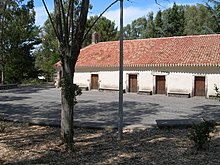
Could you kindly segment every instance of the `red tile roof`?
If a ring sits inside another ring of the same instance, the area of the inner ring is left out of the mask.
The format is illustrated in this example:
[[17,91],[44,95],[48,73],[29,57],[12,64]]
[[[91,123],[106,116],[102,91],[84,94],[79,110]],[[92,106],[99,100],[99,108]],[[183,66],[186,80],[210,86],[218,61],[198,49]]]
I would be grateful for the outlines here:
[[[220,34],[214,34],[212,35],[206,35],[184,36],[178,37],[156,38],[133,40],[124,40],[124,66],[163,66],[220,66]],[[111,41],[109,42],[102,42],[95,44],[89,46],[82,49],[81,50],[77,64],[77,67],[110,67],[119,66],[119,41]]]

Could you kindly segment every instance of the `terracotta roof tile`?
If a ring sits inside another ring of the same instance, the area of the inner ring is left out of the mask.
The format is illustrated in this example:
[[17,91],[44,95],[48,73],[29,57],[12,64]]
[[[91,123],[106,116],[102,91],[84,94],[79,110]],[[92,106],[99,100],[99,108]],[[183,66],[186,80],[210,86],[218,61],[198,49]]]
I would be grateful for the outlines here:
[[[170,66],[168,65],[176,66],[180,66],[184,65],[188,66],[192,65],[195,66],[204,65],[213,66],[220,65],[220,34],[215,34],[213,35],[205,35],[185,36],[177,37],[157,38],[134,40],[124,40],[124,65],[127,66]],[[111,41],[109,42],[102,42],[94,44],[82,49],[81,50],[77,64],[77,67],[100,67],[115,66],[119,66],[119,41]]]

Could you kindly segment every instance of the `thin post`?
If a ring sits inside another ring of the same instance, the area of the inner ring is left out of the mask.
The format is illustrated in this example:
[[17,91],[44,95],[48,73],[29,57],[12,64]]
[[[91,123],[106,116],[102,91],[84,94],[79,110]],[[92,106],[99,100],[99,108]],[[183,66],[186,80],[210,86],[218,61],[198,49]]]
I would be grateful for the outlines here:
[[123,138],[123,0],[120,0],[120,57],[119,62],[120,60],[119,73],[119,111],[118,128],[118,140],[124,139]]

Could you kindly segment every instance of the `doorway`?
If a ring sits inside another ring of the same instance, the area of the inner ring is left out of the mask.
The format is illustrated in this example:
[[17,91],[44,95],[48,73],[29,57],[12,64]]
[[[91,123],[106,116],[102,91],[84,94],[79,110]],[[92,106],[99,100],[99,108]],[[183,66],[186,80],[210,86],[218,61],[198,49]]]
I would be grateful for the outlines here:
[[91,89],[98,89],[99,87],[98,79],[99,80],[98,74],[92,74],[91,77]]
[[194,88],[194,96],[205,96],[205,92],[206,94],[205,89],[205,77],[201,76],[197,76],[195,77]]
[[165,76],[156,76],[156,94],[166,94],[165,81]]
[[129,76],[129,92],[133,93],[137,93],[137,75],[136,74],[132,74],[130,75]]

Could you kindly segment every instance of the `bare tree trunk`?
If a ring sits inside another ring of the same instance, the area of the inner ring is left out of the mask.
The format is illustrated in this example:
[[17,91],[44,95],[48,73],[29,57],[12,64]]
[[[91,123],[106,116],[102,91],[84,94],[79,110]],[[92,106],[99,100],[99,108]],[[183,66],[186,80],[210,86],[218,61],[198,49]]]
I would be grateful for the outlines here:
[[75,91],[73,83],[74,61],[70,58],[71,51],[69,50],[68,50],[62,60],[62,71],[61,90],[61,137],[62,141],[66,144],[67,148],[71,150],[73,149],[73,133],[74,135],[73,128],[73,119],[74,105]]
[[1,83],[3,86],[4,82],[4,67],[2,65],[1,78]]
[[[77,91],[76,87],[73,83],[73,80],[75,68],[75,64],[76,64],[83,40],[86,26],[87,17],[89,6],[89,0],[81,0],[80,9],[74,9],[75,0],[67,0],[68,8],[67,13],[65,13],[63,2],[65,1],[58,0],[54,0],[54,5],[55,11],[54,9],[55,25],[47,8],[44,0],[42,0],[48,14],[53,27],[54,31],[59,42],[59,48],[62,64],[62,69],[61,92],[61,139],[66,145],[66,147],[72,150],[73,148],[73,113],[75,101],[76,91]],[[77,18],[74,23],[74,14],[76,14]],[[75,13],[74,10],[79,10]]]

